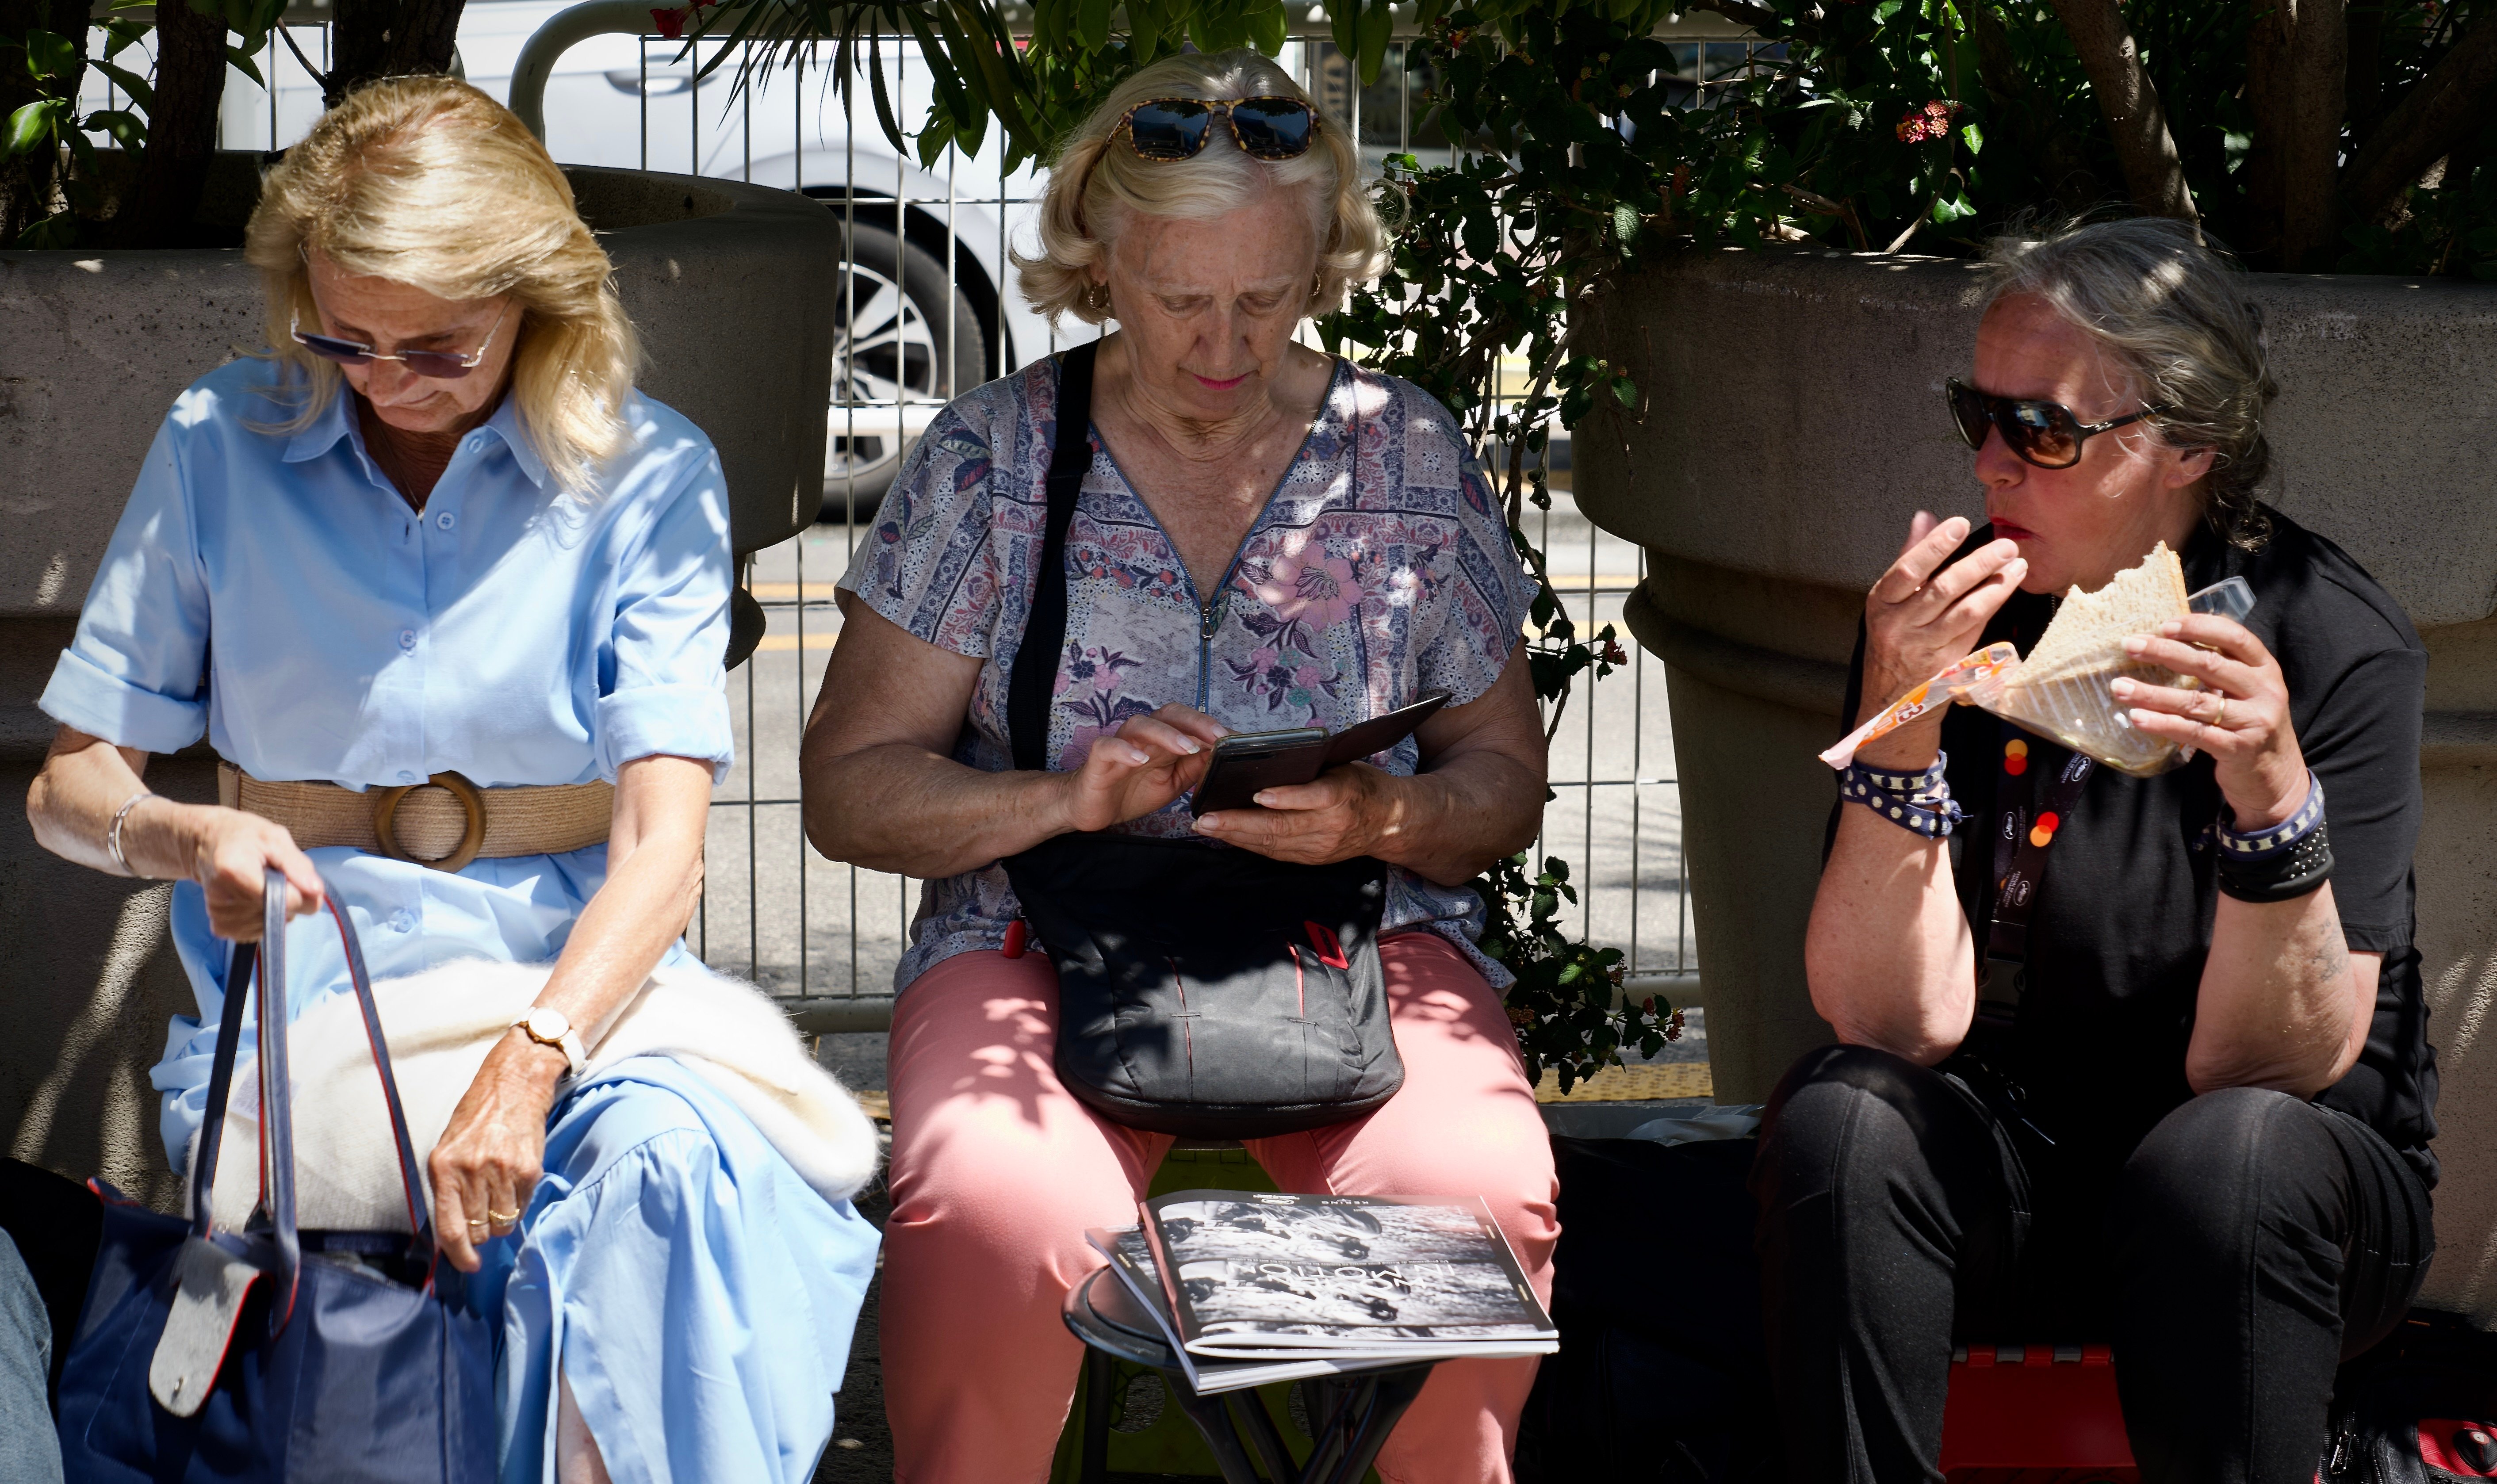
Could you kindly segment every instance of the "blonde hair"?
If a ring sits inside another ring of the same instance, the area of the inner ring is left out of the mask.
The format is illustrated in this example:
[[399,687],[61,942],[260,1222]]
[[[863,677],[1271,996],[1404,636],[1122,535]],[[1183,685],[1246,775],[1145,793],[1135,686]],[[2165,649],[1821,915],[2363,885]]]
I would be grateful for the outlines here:
[[2246,280],[2191,224],[2160,216],[2044,227],[2016,226],[1990,242],[1986,258],[1992,279],[1986,308],[2010,296],[2036,297],[2099,345],[2143,402],[2169,408],[2141,424],[2173,448],[2214,453],[2205,482],[2205,520],[2233,544],[2253,550],[2266,539],[2269,522],[2257,502],[2271,458],[2261,420],[2277,386],[2269,371],[2260,311],[2245,298]]
[[262,272],[272,354],[300,372],[301,403],[278,431],[300,431],[321,416],[344,380],[338,368],[292,342],[290,321],[319,327],[305,255],[317,251],[349,275],[383,277],[457,302],[511,295],[518,309],[511,391],[526,436],[558,486],[586,494],[599,468],[622,451],[630,434],[621,414],[641,360],[638,337],[611,284],[612,265],[580,216],[569,183],[543,145],[507,109],[474,87],[442,76],[376,79],[348,94],[268,172],[246,233],[245,258]]
[[1064,314],[1096,326],[1110,316],[1090,301],[1090,268],[1104,261],[1118,234],[1135,214],[1208,221],[1246,206],[1266,187],[1304,192],[1320,249],[1313,296],[1304,312],[1315,317],[1339,306],[1349,282],[1374,278],[1388,267],[1388,229],[1359,177],[1359,157],[1347,129],[1311,103],[1319,120],[1312,148],[1295,159],[1266,163],[1247,155],[1217,121],[1203,150],[1185,161],[1148,161],[1114,140],[1121,118],[1136,105],[1158,98],[1231,100],[1261,96],[1310,99],[1279,63],[1251,49],[1178,54],[1150,64],[1125,79],[1059,147],[1039,211],[1040,256],[1013,255],[1025,297],[1036,311],[1055,322]]

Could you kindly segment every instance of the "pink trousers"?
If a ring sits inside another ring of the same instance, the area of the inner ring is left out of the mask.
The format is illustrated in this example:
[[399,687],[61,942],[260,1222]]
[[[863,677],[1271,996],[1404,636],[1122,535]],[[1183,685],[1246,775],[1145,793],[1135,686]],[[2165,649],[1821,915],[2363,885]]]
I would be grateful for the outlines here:
[[[1057,1012],[1056,975],[1044,957],[972,953],[944,961],[911,984],[896,1010],[888,1061],[894,1124],[880,1326],[885,1387],[901,1484],[1037,1484],[1046,1478],[1079,1375],[1081,1348],[1059,1317],[1064,1292],[1102,1262],[1083,1239],[1087,1227],[1133,1224],[1138,1201],[1173,1140],[1104,1121],[1065,1091],[1052,1069]],[[1249,1143],[1248,1151],[1286,1192],[1485,1197],[1537,1292],[1549,1298],[1549,1261],[1559,1232],[1550,1149],[1499,995],[1445,939],[1412,931],[1380,944],[1405,1084],[1390,1103],[1359,1121]],[[1393,1484],[1453,1484],[1509,1480],[1515,1429],[1537,1366],[1533,1359],[1440,1364],[1379,1455],[1377,1472]]]

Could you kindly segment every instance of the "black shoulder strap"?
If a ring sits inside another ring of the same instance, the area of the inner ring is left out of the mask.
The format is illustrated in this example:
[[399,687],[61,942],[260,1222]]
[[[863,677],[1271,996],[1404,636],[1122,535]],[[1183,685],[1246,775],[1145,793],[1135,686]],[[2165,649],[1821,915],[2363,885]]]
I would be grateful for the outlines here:
[[1084,477],[1090,467],[1090,404],[1097,340],[1067,350],[1060,359],[1052,459],[1046,481],[1047,504],[1045,532],[1028,617],[1010,674],[1006,719],[1017,770],[1045,771],[1049,711],[1067,618],[1064,547]]

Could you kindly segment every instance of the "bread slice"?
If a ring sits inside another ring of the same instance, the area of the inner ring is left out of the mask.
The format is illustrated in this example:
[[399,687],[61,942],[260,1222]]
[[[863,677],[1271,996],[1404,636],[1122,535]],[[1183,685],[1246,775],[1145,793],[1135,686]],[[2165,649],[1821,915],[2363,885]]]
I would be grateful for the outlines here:
[[2073,587],[2029,655],[2004,675],[1999,684],[1972,689],[1970,702],[2120,771],[2147,777],[2181,764],[2185,755],[2174,743],[2139,731],[2111,693],[2111,680],[2124,677],[2154,685],[2197,688],[2198,681],[2126,655],[2123,643],[2135,634],[2156,634],[2161,624],[2191,613],[2179,560],[2162,542],[2141,563],[2091,594]]
[[2162,623],[2189,616],[2188,595],[2178,557],[2162,541],[2137,567],[2122,572],[2097,592],[2083,593],[2076,585],[2069,590],[2061,607],[2022,665],[2014,683],[2036,685],[2096,670],[2107,670],[2124,663],[2123,642],[2133,635],[2156,634]]

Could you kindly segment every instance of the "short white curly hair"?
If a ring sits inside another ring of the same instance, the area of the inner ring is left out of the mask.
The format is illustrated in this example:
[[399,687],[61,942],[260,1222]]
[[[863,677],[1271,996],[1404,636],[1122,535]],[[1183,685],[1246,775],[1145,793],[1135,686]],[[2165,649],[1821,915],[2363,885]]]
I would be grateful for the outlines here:
[[1125,79],[1059,146],[1040,205],[1038,256],[1012,254],[1027,301],[1055,324],[1063,315],[1097,326],[1110,316],[1090,301],[1090,271],[1136,214],[1209,221],[1239,209],[1270,186],[1302,191],[1320,248],[1314,295],[1304,312],[1316,317],[1340,306],[1348,283],[1375,278],[1389,265],[1388,230],[1360,176],[1359,156],[1348,129],[1312,102],[1319,122],[1314,146],[1294,160],[1261,162],[1241,151],[1227,130],[1217,127],[1202,151],[1186,161],[1150,161],[1113,142],[1120,120],[1134,106],[1157,98],[1227,99],[1309,96],[1277,61],[1246,48],[1209,54],[1183,53],[1151,63]]

